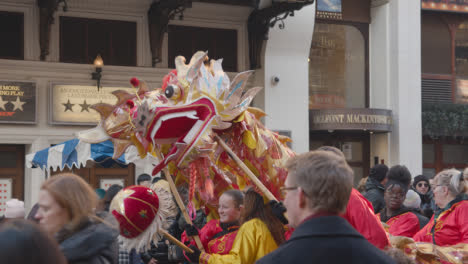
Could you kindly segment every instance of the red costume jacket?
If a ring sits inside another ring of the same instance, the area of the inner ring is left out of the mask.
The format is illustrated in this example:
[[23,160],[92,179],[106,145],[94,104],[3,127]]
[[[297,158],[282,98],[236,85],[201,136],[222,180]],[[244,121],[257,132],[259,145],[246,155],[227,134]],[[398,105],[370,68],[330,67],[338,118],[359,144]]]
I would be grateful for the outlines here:
[[461,243],[468,243],[468,201],[466,197],[453,200],[442,212],[434,214],[428,224],[413,237],[416,242],[429,242],[441,246],[446,246],[455,245]]
[[380,212],[376,215],[389,226],[389,233],[394,236],[399,236],[412,237],[420,230],[420,226],[418,217],[414,213],[406,211],[399,214],[391,217],[387,220],[382,217]]
[[[199,232],[199,236],[202,243],[207,253],[212,254],[221,254],[221,255],[229,253],[231,249],[239,227],[238,225],[233,225],[223,230],[218,219],[213,219],[206,224]],[[183,243],[187,244],[186,242],[190,241],[190,245],[196,245],[194,241],[187,237],[186,233],[184,232],[181,239]]]
[[372,244],[378,248],[383,249],[390,244],[386,233],[380,221],[380,219],[375,216],[373,207],[371,203],[358,191],[353,188],[350,197],[345,214],[341,216],[343,217],[360,233]]

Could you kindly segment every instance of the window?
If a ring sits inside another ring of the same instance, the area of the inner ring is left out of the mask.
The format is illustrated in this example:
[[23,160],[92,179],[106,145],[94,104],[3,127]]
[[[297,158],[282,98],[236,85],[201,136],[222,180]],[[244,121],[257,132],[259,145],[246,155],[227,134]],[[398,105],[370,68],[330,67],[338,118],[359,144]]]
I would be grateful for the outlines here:
[[6,12],[0,11],[0,33],[2,37],[2,41],[0,41],[0,58],[7,59],[24,59],[24,16],[22,13]]
[[461,77],[468,78],[468,21],[460,24],[456,32],[455,43],[455,55],[456,69],[456,73],[457,77]]
[[423,174],[432,178],[437,173],[445,169],[454,168],[461,170],[468,166],[468,146],[467,142],[451,139],[440,139],[436,140],[425,137],[423,145]]
[[174,60],[176,56],[182,55],[189,61],[192,55],[197,51],[208,51],[209,58],[218,59],[223,58],[223,70],[230,72],[237,72],[237,30],[206,28],[170,25],[168,33],[168,60],[170,68],[175,68],[175,64]]
[[60,17],[60,62],[92,64],[96,56],[100,54],[103,60],[106,65],[130,66],[136,66],[136,23],[123,21],[105,20],[92,19],[69,17]]
[[421,61],[422,73],[427,74],[451,74],[451,63],[452,59],[451,48],[451,38],[449,29],[446,23],[437,15],[424,13],[422,14],[421,33],[421,52],[422,56]]
[[455,103],[468,104],[468,20],[459,25],[456,31],[455,40],[455,73],[457,82],[456,83],[456,89],[454,95]]
[[362,108],[366,107],[366,41],[363,35],[356,27],[349,25],[316,23],[309,58],[309,109],[332,108]]

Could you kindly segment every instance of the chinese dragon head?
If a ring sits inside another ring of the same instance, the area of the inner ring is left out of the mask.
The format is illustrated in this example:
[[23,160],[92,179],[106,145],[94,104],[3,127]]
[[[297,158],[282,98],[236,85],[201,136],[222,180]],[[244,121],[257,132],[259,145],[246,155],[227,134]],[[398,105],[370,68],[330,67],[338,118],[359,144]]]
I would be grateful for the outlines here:
[[154,167],[153,176],[166,166],[170,174],[176,176],[176,184],[189,186],[189,200],[195,200],[209,206],[215,206],[220,193],[229,188],[242,188],[251,183],[247,176],[235,163],[214,139],[215,135],[219,136],[276,197],[280,198],[279,189],[283,184],[287,174],[283,163],[294,154],[285,144],[289,139],[267,129],[258,119],[265,115],[261,110],[248,106],[261,88],[257,87],[246,90],[246,84],[253,71],[239,73],[231,82],[221,65],[222,60],[207,60],[206,52],[196,52],[187,65],[184,57],[180,56],[175,59],[176,69],[164,76],[162,88],[149,91],[144,83],[132,78],[132,85],[139,88],[134,95],[120,90],[113,93],[119,99],[115,105],[101,104],[94,105],[93,109],[99,112],[102,118],[100,123],[96,128],[78,133],[79,138],[91,143],[95,143],[110,139],[114,144],[114,158],[118,158],[131,145],[135,145],[141,158],[150,155],[159,158],[159,163]]

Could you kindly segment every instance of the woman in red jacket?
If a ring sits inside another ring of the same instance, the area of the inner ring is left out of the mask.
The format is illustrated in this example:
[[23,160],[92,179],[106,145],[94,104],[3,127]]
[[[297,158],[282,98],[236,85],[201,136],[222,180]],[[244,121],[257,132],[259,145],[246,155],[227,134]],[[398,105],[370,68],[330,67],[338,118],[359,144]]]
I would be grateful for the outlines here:
[[454,169],[441,171],[434,179],[432,188],[434,195],[434,199],[439,208],[444,209],[435,212],[428,224],[413,237],[416,242],[430,242],[440,246],[446,246],[455,245],[461,243],[468,243],[468,198],[465,193],[465,181],[461,172]]
[[200,239],[207,253],[226,254],[230,251],[238,230],[239,228],[239,222],[241,215],[241,210],[243,207],[243,193],[238,190],[228,190],[221,195],[219,201],[218,212],[221,219],[214,219],[210,221],[198,232],[191,227],[187,227],[188,230],[182,234],[182,242],[190,242],[191,245],[195,245],[194,241],[187,237],[187,232],[191,235],[199,234]]
[[408,169],[404,166],[397,165],[392,167],[387,174],[388,181],[385,186],[384,198],[385,202],[385,206],[378,215],[382,221],[389,225],[389,233],[394,236],[402,236],[411,237],[420,230],[420,226],[418,217],[410,209],[403,206],[404,201],[411,181],[411,175]]

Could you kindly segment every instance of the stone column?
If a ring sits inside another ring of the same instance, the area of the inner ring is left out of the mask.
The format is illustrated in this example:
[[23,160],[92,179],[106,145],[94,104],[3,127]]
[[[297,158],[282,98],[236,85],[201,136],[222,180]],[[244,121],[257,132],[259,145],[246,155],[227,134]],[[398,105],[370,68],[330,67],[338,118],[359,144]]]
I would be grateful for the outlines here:
[[391,166],[397,164],[406,165],[414,176],[422,173],[422,141],[421,118],[421,75],[420,0],[372,0],[370,34],[370,108],[392,109],[394,120],[393,131],[388,134],[372,135],[371,140],[371,157],[376,156],[386,159],[386,164]]
[[274,28],[270,29],[269,36],[266,46],[264,67],[265,89],[264,93],[265,97],[265,110],[268,116],[265,119],[265,123],[268,128],[274,130],[283,130],[290,131],[293,141],[292,146],[294,151],[300,153],[309,151],[309,128],[308,113],[309,109],[308,74],[308,61],[314,28],[315,14],[315,4],[304,7],[295,13],[295,17],[289,17],[284,21],[285,25],[284,30],[278,27],[280,23],[277,23]]

